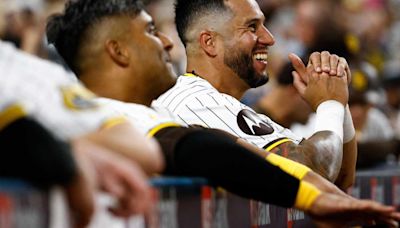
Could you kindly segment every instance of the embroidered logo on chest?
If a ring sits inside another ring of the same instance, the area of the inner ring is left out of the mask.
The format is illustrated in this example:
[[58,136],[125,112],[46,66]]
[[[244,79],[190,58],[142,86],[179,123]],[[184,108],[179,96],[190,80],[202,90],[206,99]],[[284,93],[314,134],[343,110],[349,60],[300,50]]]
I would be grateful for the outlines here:
[[271,134],[275,131],[274,130],[267,122],[263,120],[254,112],[250,110],[244,109],[238,113],[237,118],[237,123],[240,129],[245,133],[249,135],[259,136]]

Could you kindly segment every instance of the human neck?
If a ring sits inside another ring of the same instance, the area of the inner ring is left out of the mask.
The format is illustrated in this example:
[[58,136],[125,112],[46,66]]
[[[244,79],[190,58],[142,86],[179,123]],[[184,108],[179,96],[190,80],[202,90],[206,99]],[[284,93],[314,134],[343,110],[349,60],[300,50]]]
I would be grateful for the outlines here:
[[[86,87],[100,97],[102,97],[117,100],[124,102],[140,104],[147,106],[150,106],[153,99],[152,97],[147,96],[146,91],[143,87],[139,87],[138,85],[128,86],[122,81],[118,80],[119,75],[117,73],[113,73],[109,72],[109,73],[82,74],[80,78]],[[134,91],[134,93],[131,92]]]
[[204,60],[200,58],[194,58],[188,57],[187,70],[188,74],[194,72],[198,76],[206,80],[215,88],[221,93],[224,93],[234,97],[239,100],[250,87],[229,68],[225,66],[224,62],[212,62]]

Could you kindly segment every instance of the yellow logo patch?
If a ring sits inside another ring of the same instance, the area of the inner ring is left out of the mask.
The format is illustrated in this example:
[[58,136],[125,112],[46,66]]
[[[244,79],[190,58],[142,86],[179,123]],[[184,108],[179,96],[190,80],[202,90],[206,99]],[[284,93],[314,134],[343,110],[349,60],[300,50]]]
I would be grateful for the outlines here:
[[97,96],[96,95],[84,87],[78,84],[77,85],[60,87],[63,95],[64,102],[67,108],[74,110],[78,110],[93,109],[99,107],[93,99]]

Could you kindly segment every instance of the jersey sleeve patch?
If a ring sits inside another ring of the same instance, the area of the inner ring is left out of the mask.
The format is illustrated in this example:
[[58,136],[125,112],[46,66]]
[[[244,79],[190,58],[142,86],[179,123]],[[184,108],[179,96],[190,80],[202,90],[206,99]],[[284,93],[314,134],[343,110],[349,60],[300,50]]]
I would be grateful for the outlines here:
[[80,110],[94,109],[98,107],[97,103],[92,100],[96,97],[94,93],[90,92],[89,90],[82,86],[78,84],[74,84],[76,85],[69,86],[65,86],[61,87],[61,91],[63,96],[64,103],[67,108],[75,111]]

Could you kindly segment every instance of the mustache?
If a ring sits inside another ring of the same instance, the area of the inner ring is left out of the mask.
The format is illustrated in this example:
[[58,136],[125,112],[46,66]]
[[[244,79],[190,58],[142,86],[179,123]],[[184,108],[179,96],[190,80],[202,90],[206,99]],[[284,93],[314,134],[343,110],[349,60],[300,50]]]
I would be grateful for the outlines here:
[[252,50],[252,53],[259,52],[268,53],[269,51],[269,46],[259,45],[255,46]]

